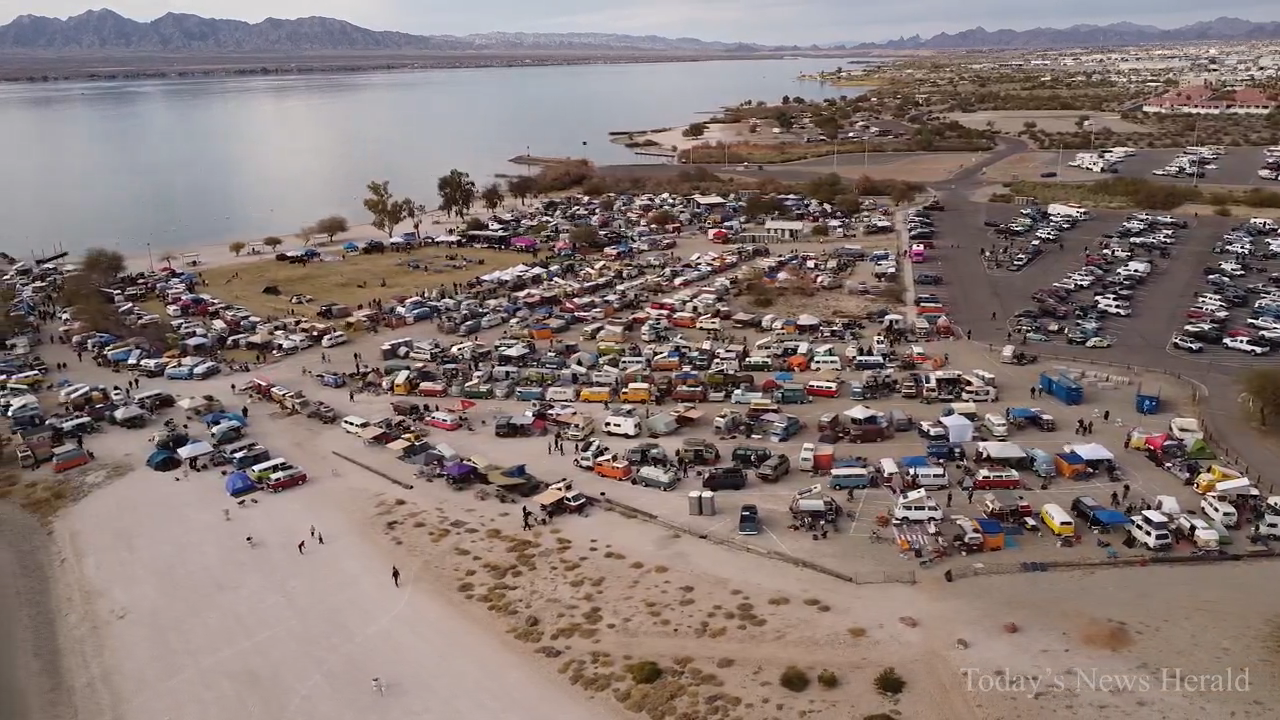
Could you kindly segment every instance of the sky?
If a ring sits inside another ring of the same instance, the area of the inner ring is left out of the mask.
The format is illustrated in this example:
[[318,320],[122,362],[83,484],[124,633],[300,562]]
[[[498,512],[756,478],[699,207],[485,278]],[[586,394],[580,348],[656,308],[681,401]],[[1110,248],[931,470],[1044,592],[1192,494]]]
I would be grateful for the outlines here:
[[[898,0],[889,4],[850,0],[646,0],[642,2],[601,2],[597,0],[481,0],[474,3],[438,0],[115,0],[109,6],[124,16],[145,21],[172,11],[255,22],[267,17],[291,18],[315,15],[334,17],[377,30],[395,30],[417,34],[464,34],[490,32],[593,32],[694,37],[710,40],[806,45],[848,41],[880,41],[904,36],[954,32],[980,25],[990,30],[1002,28],[1061,27],[1079,23],[1103,24],[1124,21],[1170,28],[1224,15],[1258,21],[1280,21],[1280,0],[1219,0],[1208,5],[1201,0],[1079,0],[1066,3],[1045,3],[1023,0]],[[89,10],[84,0],[0,0],[0,23],[26,13],[62,17]]]

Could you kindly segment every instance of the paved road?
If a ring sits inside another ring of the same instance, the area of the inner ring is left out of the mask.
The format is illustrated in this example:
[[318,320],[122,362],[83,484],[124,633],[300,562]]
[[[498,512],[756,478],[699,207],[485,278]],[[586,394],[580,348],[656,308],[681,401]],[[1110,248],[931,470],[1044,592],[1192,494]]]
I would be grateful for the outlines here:
[[[1212,355],[1210,361],[1168,351],[1166,343],[1173,330],[1186,322],[1182,316],[1191,294],[1200,284],[1200,270],[1213,256],[1210,251],[1213,241],[1230,223],[1229,219],[1201,217],[1159,276],[1148,282],[1134,317],[1121,330],[1116,348],[1097,350],[1062,344],[1030,347],[1033,351],[1090,361],[1163,369],[1203,384],[1210,393],[1200,408],[1216,440],[1236,455],[1266,491],[1269,483],[1280,481],[1280,443],[1252,429],[1239,402],[1239,377],[1249,358]],[[964,193],[980,184],[980,168],[968,169],[939,193],[948,210],[937,215],[939,231],[937,258],[948,282],[940,290],[950,305],[954,321],[977,342],[1004,345],[1008,317],[1019,309],[1030,306],[1029,292],[1060,277],[1071,263],[1078,265],[1081,237],[1058,256],[1054,250],[1018,275],[987,274],[978,250],[993,243],[982,224],[984,218],[1003,219],[1014,211],[1009,206],[968,202]],[[1105,217],[1082,224],[1077,232],[1086,236],[1112,230],[1115,218]]]

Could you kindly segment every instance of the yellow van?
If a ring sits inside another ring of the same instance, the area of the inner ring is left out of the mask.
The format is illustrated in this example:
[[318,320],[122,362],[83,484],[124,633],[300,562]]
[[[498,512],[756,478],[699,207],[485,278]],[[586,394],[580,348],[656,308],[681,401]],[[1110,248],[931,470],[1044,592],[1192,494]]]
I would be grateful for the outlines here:
[[29,371],[10,376],[6,381],[7,383],[25,386],[36,386],[41,385],[45,382],[45,378],[43,374],[37,371]]
[[651,386],[647,383],[629,383],[619,397],[623,402],[634,403],[646,403],[650,401],[652,393]]
[[592,387],[582,389],[578,399],[582,402],[609,402],[612,398],[612,392],[610,388],[606,387]]
[[1058,505],[1050,503],[1044,505],[1041,510],[1040,519],[1054,535],[1063,536],[1075,535],[1075,528],[1073,518]]
[[411,383],[411,372],[407,370],[403,370],[398,373],[395,378],[393,388],[394,395],[409,395],[413,390]]

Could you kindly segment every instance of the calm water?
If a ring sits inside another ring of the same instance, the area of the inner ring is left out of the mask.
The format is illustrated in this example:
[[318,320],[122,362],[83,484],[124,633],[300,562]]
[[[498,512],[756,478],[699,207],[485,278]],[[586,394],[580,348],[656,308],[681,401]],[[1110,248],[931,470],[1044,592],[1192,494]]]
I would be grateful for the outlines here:
[[4,213],[0,246],[16,255],[62,243],[69,251],[99,244],[137,256],[150,245],[161,249],[294,232],[308,221],[335,212],[366,223],[360,200],[369,179],[389,179],[394,191],[433,204],[436,178],[455,167],[479,180],[521,170],[505,161],[518,154],[587,156],[599,163],[638,162],[630,151],[608,142],[609,131],[638,130],[689,123],[702,113],[749,98],[775,101],[784,94],[810,96],[860,92],[795,80],[799,74],[835,66],[834,60],[770,60],[526,68],[497,68],[274,78],[75,83],[0,86],[0,196]]

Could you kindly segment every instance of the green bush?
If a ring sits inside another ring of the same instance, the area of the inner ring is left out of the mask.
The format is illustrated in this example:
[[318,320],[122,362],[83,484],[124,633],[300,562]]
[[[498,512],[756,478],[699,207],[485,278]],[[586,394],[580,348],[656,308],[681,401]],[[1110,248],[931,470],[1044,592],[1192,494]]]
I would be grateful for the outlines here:
[[788,666],[782,673],[779,679],[779,684],[784,688],[793,692],[802,692],[808,688],[811,682],[810,678],[804,670],[795,666]]
[[810,231],[811,235],[818,237],[826,237],[829,233],[828,227],[823,223],[818,223],[811,228]]
[[663,673],[662,669],[656,662],[650,661],[641,661],[630,665],[625,668],[634,683],[644,685],[656,683],[662,677]]
[[826,689],[833,689],[839,685],[839,678],[834,672],[828,669],[824,669],[817,675],[817,680],[820,686]]
[[1014,200],[1014,194],[1001,192],[999,193],[994,193],[988,198],[988,202],[1011,204]]
[[1231,217],[1232,213],[1231,209],[1225,205],[1218,205],[1213,211],[1215,215],[1222,217]]
[[895,668],[891,667],[886,667],[873,679],[873,684],[877,691],[885,695],[894,696],[901,694],[905,689],[907,682],[897,672]]

